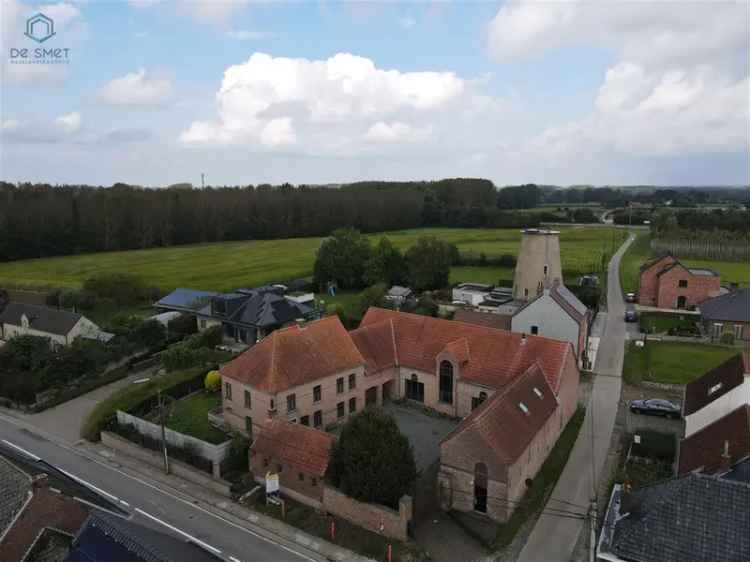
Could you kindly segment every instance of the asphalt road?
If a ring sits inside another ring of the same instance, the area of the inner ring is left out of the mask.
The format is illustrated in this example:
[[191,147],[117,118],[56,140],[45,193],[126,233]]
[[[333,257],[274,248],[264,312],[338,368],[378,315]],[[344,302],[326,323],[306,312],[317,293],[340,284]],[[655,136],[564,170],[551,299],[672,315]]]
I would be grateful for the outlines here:
[[92,459],[62,442],[46,437],[23,421],[0,414],[0,440],[21,448],[70,473],[96,488],[131,512],[135,521],[199,544],[217,556],[231,562],[296,562],[309,561],[320,562],[324,560],[319,554],[302,552],[298,545],[284,545],[273,542],[211,512],[175,492],[166,490],[136,478],[102,462]]
[[[621,380],[626,332],[624,317],[626,307],[622,294],[619,276],[619,268],[621,257],[634,238],[632,234],[611,259],[608,270],[607,314],[605,327],[599,344],[594,371],[596,375],[583,426],[566,465],[547,505],[548,509],[586,512],[597,485],[610,444],[621,391]],[[569,562],[581,531],[590,527],[584,519],[544,513],[538,519],[530,536],[520,555],[518,562]]]

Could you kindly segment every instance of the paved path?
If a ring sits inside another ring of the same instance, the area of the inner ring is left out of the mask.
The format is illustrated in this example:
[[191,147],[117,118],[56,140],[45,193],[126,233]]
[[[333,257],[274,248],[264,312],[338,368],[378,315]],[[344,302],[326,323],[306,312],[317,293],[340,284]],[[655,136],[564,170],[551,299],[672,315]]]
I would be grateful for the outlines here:
[[[566,465],[548,504],[549,508],[574,510],[580,512],[587,511],[595,486],[592,477],[592,471],[596,476],[597,482],[609,449],[621,390],[621,378],[626,330],[624,319],[625,305],[622,295],[619,277],[619,265],[623,254],[634,238],[632,234],[615,254],[610,262],[608,272],[608,308],[602,335],[599,343],[594,371],[596,375],[583,426]],[[519,562],[569,562],[585,521],[579,518],[570,518],[544,514],[538,520],[519,558]]]

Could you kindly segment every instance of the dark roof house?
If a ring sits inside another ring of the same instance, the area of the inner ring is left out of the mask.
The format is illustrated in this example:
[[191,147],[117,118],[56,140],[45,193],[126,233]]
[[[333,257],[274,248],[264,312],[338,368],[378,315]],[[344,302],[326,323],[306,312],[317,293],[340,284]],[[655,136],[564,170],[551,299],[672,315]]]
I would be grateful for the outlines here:
[[718,366],[686,385],[683,403],[683,415],[688,416],[700,410],[742,384],[746,373],[750,373],[750,369],[746,365],[744,355],[740,353],[731,357]]
[[694,471],[710,474],[726,472],[736,463],[750,456],[750,405],[745,404],[689,436],[680,442],[679,475]]
[[742,288],[735,291],[712,298],[702,302],[699,306],[702,318],[709,321],[740,322],[750,322],[750,288]]
[[597,551],[598,560],[614,562],[745,562],[750,558],[750,485],[743,482],[696,474],[689,475],[638,489],[629,494],[625,493],[620,485],[616,485],[612,493]]
[[8,324],[16,326],[22,326],[22,318],[24,314],[28,320],[29,327],[37,331],[63,336],[67,335],[82,318],[82,314],[42,306],[12,302],[7,304],[6,308],[0,315],[0,324]]

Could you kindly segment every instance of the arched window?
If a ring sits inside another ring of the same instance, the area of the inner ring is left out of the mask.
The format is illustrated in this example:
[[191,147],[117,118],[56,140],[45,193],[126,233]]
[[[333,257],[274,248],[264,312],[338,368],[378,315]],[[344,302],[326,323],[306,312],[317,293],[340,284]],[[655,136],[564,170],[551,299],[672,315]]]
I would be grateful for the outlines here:
[[439,400],[444,403],[451,404],[453,403],[453,364],[449,361],[443,361],[440,363],[439,376]]
[[474,510],[483,513],[487,513],[487,488],[488,474],[486,464],[480,462],[475,464],[474,475]]

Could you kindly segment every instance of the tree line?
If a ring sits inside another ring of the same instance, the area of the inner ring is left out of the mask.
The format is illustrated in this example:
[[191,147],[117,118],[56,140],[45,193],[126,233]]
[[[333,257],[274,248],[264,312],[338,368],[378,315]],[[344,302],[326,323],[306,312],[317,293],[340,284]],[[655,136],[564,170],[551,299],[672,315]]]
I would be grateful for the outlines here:
[[201,190],[183,186],[156,189],[118,184],[106,188],[79,185],[15,184],[0,181],[0,261],[94,252],[138,249],[196,243],[328,235],[337,228],[349,226],[368,232],[424,227],[517,227],[538,225],[538,217],[505,212],[496,207],[496,189],[490,180],[458,178],[427,182],[364,182],[333,188],[286,184],[278,186],[210,187]]

